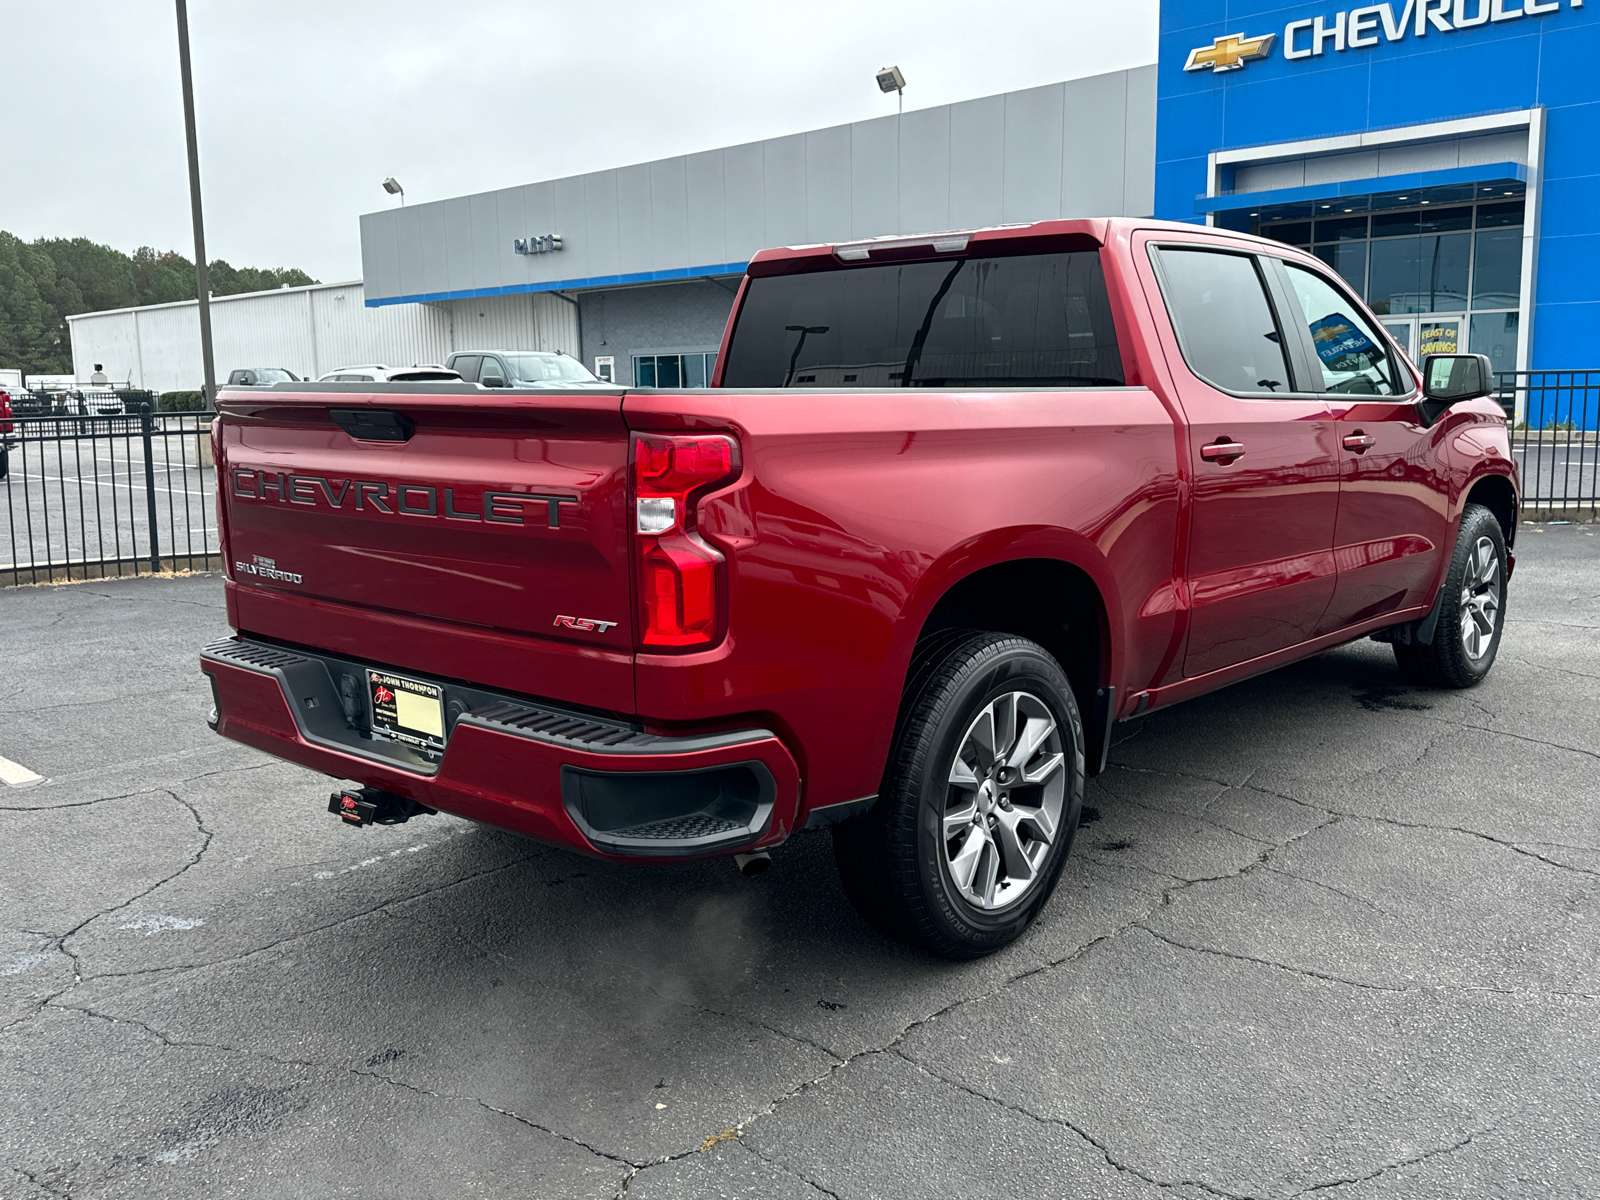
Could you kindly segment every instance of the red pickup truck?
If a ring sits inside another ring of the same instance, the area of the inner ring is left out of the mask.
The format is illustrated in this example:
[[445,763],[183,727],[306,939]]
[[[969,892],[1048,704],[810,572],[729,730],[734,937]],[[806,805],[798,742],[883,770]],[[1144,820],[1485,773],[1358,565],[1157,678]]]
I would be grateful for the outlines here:
[[220,393],[213,434],[231,638],[203,651],[218,733],[357,785],[335,794],[330,806],[353,823],[439,808],[589,854],[636,863],[732,854],[751,872],[796,831],[830,825],[847,894],[879,930],[956,958],[989,953],[1017,936],[1046,902],[1075,834],[1085,780],[1103,768],[1114,724],[1369,634],[1389,643],[1411,681],[1466,688],[1488,673],[1500,638],[1520,496],[1502,408],[1491,398],[1487,359],[1439,355],[1414,369],[1337,275],[1294,248],[1221,230],[1137,220],[1080,220],[764,251],[749,264],[708,390],[486,390],[470,384],[289,384]]

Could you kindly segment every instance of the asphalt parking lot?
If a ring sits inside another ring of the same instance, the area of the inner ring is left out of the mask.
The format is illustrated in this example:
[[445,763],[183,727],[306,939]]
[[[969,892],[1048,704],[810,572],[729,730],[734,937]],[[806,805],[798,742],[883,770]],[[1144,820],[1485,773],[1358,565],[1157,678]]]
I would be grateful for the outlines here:
[[225,629],[218,578],[131,580],[0,591],[0,754],[43,778],[0,788],[0,1197],[767,1197],[1333,1198],[1594,1197],[1600,1188],[1600,534],[1572,526],[1523,528],[1500,662],[1486,684],[1466,694],[1417,691],[1402,684],[1386,646],[1363,642],[1129,726],[1088,798],[1084,826],[1055,898],[1021,943],[979,964],[950,965],[875,938],[841,896],[825,834],[799,836],[753,881],[720,863],[658,869],[612,868],[441,815],[390,828],[346,829],[325,812],[329,781],[212,736],[195,650]]

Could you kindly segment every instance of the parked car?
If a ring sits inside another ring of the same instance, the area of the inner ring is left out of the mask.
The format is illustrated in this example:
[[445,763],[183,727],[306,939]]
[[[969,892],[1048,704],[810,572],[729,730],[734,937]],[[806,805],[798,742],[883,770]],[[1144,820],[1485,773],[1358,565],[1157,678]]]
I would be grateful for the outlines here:
[[457,371],[463,380],[486,387],[545,388],[567,388],[584,385],[605,385],[575,359],[562,353],[531,351],[493,350],[454,353],[448,358],[445,365]]
[[1429,355],[1417,372],[1343,279],[1310,253],[1219,228],[1114,218],[763,251],[749,263],[708,390],[548,390],[533,411],[517,393],[378,389],[359,410],[337,407],[326,393],[277,391],[268,422],[245,394],[220,398],[221,533],[228,553],[227,612],[237,634],[202,651],[220,734],[356,784],[329,802],[352,825],[442,809],[619,863],[731,855],[749,873],[797,831],[828,826],[847,895],[881,931],[956,959],[988,954],[1018,936],[1048,899],[1078,826],[1085,781],[1105,768],[1114,725],[1365,636],[1389,643],[1407,680],[1461,689],[1484,679],[1498,654],[1520,502],[1518,475],[1486,357]]
[[231,371],[225,385],[230,387],[245,386],[270,386],[284,382],[300,382],[301,378],[291,371],[280,367],[237,368]]
[[320,376],[316,382],[363,382],[372,383],[395,382],[442,382],[461,381],[457,372],[436,364],[423,364],[405,368],[391,368],[381,364],[367,364],[337,368]]

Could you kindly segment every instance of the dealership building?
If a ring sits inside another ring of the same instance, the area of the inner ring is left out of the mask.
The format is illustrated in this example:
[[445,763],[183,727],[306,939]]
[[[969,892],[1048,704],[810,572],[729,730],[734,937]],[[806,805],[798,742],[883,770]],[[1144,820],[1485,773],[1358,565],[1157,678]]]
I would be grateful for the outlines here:
[[[372,213],[360,218],[363,281],[228,299],[214,304],[218,366],[279,365],[312,375],[355,360],[406,365],[477,347],[567,351],[602,376],[636,387],[704,385],[745,263],[760,248],[1092,215],[1153,216],[1259,233],[1312,251],[1342,275],[1413,354],[1471,349],[1489,355],[1499,370],[1571,369],[1600,363],[1600,89],[1591,73],[1600,57],[1600,10],[1577,0],[1419,0],[1348,6],[1268,0],[1162,0],[1159,64],[663,160]],[[191,304],[73,317],[74,360],[81,379],[96,361],[148,388],[195,387],[200,363]]]

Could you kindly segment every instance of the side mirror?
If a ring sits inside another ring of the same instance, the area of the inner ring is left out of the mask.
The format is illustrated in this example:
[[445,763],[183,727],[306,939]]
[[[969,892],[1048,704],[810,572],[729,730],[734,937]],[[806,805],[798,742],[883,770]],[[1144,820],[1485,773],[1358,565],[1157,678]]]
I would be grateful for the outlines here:
[[480,378],[481,385],[486,388],[503,388],[507,386],[506,380],[503,376],[497,375],[485,375]]
[[1423,396],[1421,405],[1426,425],[1433,425],[1450,406],[1463,401],[1491,396],[1495,391],[1493,367],[1486,355],[1476,354],[1435,354],[1425,356],[1420,364]]

